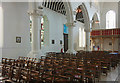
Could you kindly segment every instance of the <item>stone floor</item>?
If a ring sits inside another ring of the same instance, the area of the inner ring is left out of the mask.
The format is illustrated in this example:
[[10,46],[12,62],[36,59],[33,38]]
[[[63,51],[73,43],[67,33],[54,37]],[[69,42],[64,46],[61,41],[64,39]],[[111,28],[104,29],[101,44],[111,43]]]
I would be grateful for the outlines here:
[[100,78],[100,82],[104,83],[102,82],[107,83],[120,83],[120,63],[115,69],[111,69],[111,71],[107,73],[109,74],[107,76],[103,74],[103,76],[102,74]]

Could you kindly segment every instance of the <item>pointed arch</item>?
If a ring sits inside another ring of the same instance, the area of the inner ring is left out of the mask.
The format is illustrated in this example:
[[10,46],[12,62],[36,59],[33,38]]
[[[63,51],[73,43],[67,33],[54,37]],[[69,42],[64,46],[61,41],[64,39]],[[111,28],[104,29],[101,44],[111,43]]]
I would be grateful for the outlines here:
[[95,13],[92,18],[92,27],[91,25],[92,30],[99,29],[100,27],[100,23],[99,25],[100,21],[97,13]]
[[83,11],[83,15],[85,23],[85,30],[90,31],[90,20],[88,12],[86,7],[84,3],[82,3],[81,8]]
[[64,5],[66,10],[67,22],[70,23],[74,23],[73,16],[72,8],[71,7],[71,3],[69,1],[65,0]]
[[84,20],[81,22],[83,22],[85,26],[85,30],[88,31],[90,31],[90,20],[87,9],[84,3],[83,3],[79,6],[77,7],[80,8],[82,13],[80,17],[81,17],[80,20]]

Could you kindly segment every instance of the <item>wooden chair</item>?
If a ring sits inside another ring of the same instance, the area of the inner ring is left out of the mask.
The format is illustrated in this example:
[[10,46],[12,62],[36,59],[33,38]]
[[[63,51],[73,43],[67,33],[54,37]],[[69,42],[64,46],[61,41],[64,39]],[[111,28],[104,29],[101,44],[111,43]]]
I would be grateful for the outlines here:
[[21,78],[23,82],[30,82],[31,80],[30,70],[28,69],[21,69]]
[[41,83],[43,80],[41,75],[39,71],[31,70],[30,71],[30,82],[37,83]]
[[2,58],[2,64],[7,64],[7,61],[6,63],[7,58]]
[[14,66],[12,70],[13,74],[12,72],[13,76],[12,74],[12,80],[16,82],[20,82],[22,78],[21,75],[21,68],[19,67]]
[[89,83],[95,82],[95,78],[94,77],[95,73],[93,67],[92,68],[89,64],[88,66],[85,66],[84,73],[85,71],[83,78],[84,76],[84,80]]

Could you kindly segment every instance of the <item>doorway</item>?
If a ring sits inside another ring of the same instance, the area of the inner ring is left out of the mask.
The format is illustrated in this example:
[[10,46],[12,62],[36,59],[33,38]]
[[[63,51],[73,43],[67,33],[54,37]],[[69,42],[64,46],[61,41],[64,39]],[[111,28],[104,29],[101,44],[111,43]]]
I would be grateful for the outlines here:
[[64,34],[66,33],[62,34],[64,35],[64,51],[65,53],[68,49],[68,34]]

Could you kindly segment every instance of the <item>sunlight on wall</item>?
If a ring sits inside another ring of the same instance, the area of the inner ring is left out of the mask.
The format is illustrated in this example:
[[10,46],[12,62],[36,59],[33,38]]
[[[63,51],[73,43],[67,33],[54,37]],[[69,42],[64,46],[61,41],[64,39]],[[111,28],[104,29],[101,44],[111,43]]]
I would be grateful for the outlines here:
[[85,35],[84,28],[79,28],[79,47],[85,47]]

